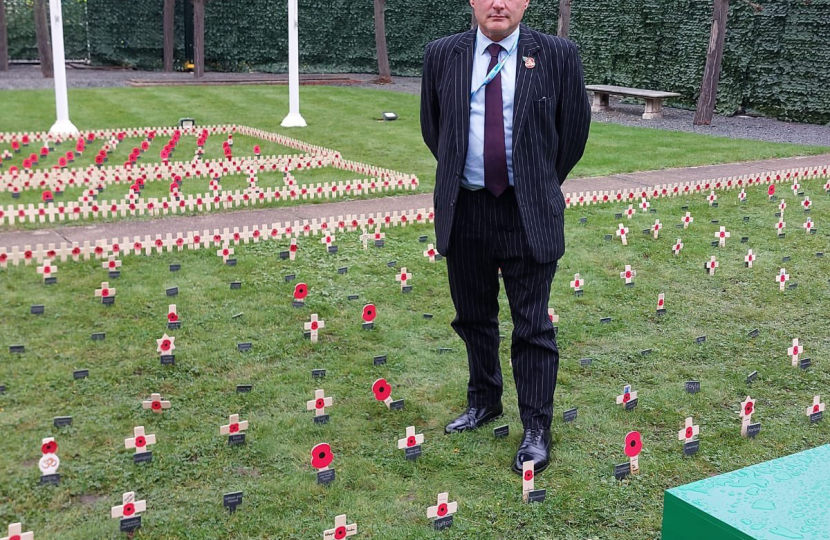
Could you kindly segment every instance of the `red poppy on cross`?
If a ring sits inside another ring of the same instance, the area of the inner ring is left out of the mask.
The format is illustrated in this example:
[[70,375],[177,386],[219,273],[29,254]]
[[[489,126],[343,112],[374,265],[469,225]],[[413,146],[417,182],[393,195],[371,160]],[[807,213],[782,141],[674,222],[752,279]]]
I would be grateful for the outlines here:
[[43,275],[44,282],[48,279],[55,276],[58,271],[57,266],[53,265],[50,259],[45,259],[40,267],[37,268],[37,273]]
[[526,502],[530,493],[535,490],[535,462],[531,460],[523,462],[522,484],[523,500]]
[[560,321],[559,315],[556,314],[554,308],[549,308],[548,311],[548,315],[551,322],[551,323],[555,324]]
[[233,256],[235,250],[226,244],[216,252],[216,255],[223,258],[223,262],[227,262],[229,258]]
[[103,301],[104,298],[114,297],[116,294],[116,289],[109,287],[108,282],[102,282],[100,288],[95,290],[94,294],[96,298],[100,297]]
[[650,204],[648,200],[644,198],[643,198],[640,204],[641,209],[644,213],[648,211]]
[[694,219],[688,211],[685,216],[682,218],[683,228],[687,229],[690,224],[694,221]]
[[742,189],[740,193],[739,194],[739,199],[741,202],[745,202],[747,198],[746,192]]
[[665,309],[665,301],[664,297],[665,297],[664,293],[659,293],[658,296],[657,304],[657,308],[658,312]]
[[620,223],[616,232],[616,235],[621,238],[622,243],[623,245],[627,245],[627,239],[626,235],[628,234],[629,230],[629,229],[625,227],[622,223]]
[[312,343],[316,343],[318,340],[318,330],[325,328],[325,322],[318,319],[318,314],[315,313],[310,316],[310,321],[305,323],[304,324],[304,329],[310,333],[310,338]]
[[398,440],[398,448],[401,449],[411,448],[423,444],[424,440],[424,435],[415,433],[415,426],[408,426],[405,431],[405,437]]
[[794,338],[792,342],[792,346],[787,349],[788,356],[791,356],[792,366],[797,366],[800,355],[804,354],[804,347],[800,343],[798,338]]
[[693,420],[691,416],[685,419],[685,424],[684,428],[678,431],[678,440],[686,442],[691,442],[699,433],[699,426],[693,424]]
[[782,215],[787,207],[786,201],[783,199],[782,199],[778,207]]
[[625,283],[628,284],[633,283],[633,278],[636,277],[636,271],[632,269],[630,265],[626,265],[624,271],[620,273],[620,278],[625,280]]
[[22,523],[13,523],[8,526],[8,536],[0,540],[33,540],[34,538],[33,532],[22,532]]
[[786,274],[786,270],[783,268],[781,268],[777,277],[776,275],[776,282],[779,282],[780,291],[784,291],[786,287],[786,283],[790,278],[789,274]]
[[325,234],[321,239],[321,243],[325,245],[327,248],[331,246],[335,240],[335,236],[330,234]]
[[653,235],[654,239],[658,239],[659,237],[659,232],[662,228],[663,227],[659,219],[657,219],[652,227]]
[[636,211],[633,206],[633,205],[629,205],[629,206],[625,211],[626,217],[631,220],[636,213]]
[[742,436],[746,436],[748,427],[751,422],[751,417],[755,410],[755,400],[748,395],[745,400],[741,404],[741,408],[739,415],[742,421],[742,425],[741,432]]
[[721,226],[719,231],[715,232],[715,237],[718,241],[720,247],[725,247],[726,239],[731,237],[731,233],[727,231],[725,227]]
[[249,421],[239,421],[239,414],[233,414],[229,416],[229,423],[226,425],[220,427],[220,435],[232,435],[236,434],[241,433],[248,429],[249,425]]
[[820,401],[820,395],[814,396],[812,405],[807,407],[805,412],[807,416],[811,416],[818,413],[823,413],[825,409],[825,404]]
[[715,256],[712,256],[710,260],[704,264],[705,269],[707,270],[710,276],[714,275],[716,270],[719,266]]
[[437,252],[433,244],[428,244],[428,245],[427,249],[423,252],[424,256],[428,258],[430,262],[431,263],[435,263],[436,259]]
[[168,310],[167,319],[168,323],[175,323],[179,321],[177,313],[177,308],[175,304],[170,304]]
[[144,426],[136,426],[134,429],[134,433],[133,437],[125,438],[125,449],[135,449],[136,454],[149,451],[148,447],[156,443],[156,437],[154,434],[146,435]]
[[811,202],[809,198],[810,197],[805,197],[801,204],[805,211],[809,211],[811,207]]
[[570,282],[570,287],[574,289],[574,292],[581,291],[585,283],[581,278],[579,273],[574,274],[574,280]]
[[616,403],[625,406],[629,402],[633,400],[637,400],[638,392],[631,390],[631,385],[625,385],[623,389],[623,394],[616,396]]
[[449,498],[447,493],[439,493],[437,497],[437,504],[434,506],[428,507],[427,512],[427,517],[431,519],[441,518],[450,516],[457,512],[457,502],[448,502]]
[[170,401],[163,400],[160,394],[156,393],[152,393],[149,400],[143,400],[142,405],[143,409],[149,409],[156,413],[162,413],[163,410],[171,408],[171,404]]
[[102,268],[106,270],[113,271],[117,271],[121,267],[122,263],[121,261],[116,259],[115,255],[109,255],[108,260],[102,263]]
[[717,196],[713,190],[707,198],[707,200],[710,206],[713,206],[717,199]]
[[175,349],[175,336],[168,336],[165,332],[161,338],[157,339],[157,352],[163,355],[168,355],[172,354]]
[[752,249],[749,249],[747,254],[745,257],[745,264],[747,268],[752,268],[753,264],[754,260],[755,262],[756,257],[753,253]]
[[122,505],[111,507],[111,517],[114,519],[134,517],[146,510],[146,501],[136,501],[134,492],[127,492],[122,495]]
[[813,222],[811,217],[808,217],[806,222],[803,224],[803,228],[804,228],[806,233],[809,234],[815,229],[815,226]]
[[341,540],[347,537],[357,535],[357,523],[347,524],[347,519],[345,514],[335,517],[334,528],[324,531],[324,540]]
[[402,291],[407,285],[408,280],[414,275],[412,273],[408,273],[406,267],[402,267],[399,274],[396,277],[396,281],[400,281],[401,286]]
[[333,405],[333,397],[326,397],[323,389],[319,389],[315,391],[315,398],[311,400],[307,401],[307,411],[314,411],[317,417],[325,415],[325,407],[329,407]]
[[391,385],[389,385],[385,379],[382,378],[375,381],[372,386],[372,391],[376,400],[381,401],[389,408],[391,408],[391,404],[393,400],[391,396]]
[[290,243],[289,250],[289,259],[294,262],[298,247],[297,240],[296,238],[292,238]]
[[779,235],[783,233],[783,231],[786,226],[786,224],[783,219],[783,214],[782,216],[779,220],[775,225],[776,230],[778,231]]
[[680,238],[678,238],[676,243],[673,245],[672,249],[673,253],[675,256],[679,255],[684,246]]

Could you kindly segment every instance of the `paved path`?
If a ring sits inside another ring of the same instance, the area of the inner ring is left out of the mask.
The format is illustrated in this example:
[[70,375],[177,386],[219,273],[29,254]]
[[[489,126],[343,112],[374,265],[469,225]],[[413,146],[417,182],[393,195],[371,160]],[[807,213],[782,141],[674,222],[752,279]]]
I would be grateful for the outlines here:
[[[46,245],[50,243],[95,241],[105,239],[162,234],[219,229],[250,226],[297,220],[327,218],[332,216],[389,212],[431,207],[432,193],[361,200],[315,204],[307,204],[285,207],[212,213],[196,216],[174,216],[141,221],[126,221],[66,226],[49,229],[0,233],[0,247]],[[830,164],[830,154],[729,164],[611,175],[603,177],[569,179],[564,186],[564,192],[621,190],[669,183],[694,181],[786,169]]]

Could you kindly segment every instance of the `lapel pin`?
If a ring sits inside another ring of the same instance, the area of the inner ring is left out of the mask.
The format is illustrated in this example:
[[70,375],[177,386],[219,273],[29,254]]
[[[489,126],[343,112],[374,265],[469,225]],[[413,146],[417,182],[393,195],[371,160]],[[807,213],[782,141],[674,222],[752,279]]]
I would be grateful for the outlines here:
[[526,68],[531,69],[535,68],[536,64],[535,58],[531,57],[523,57],[525,65]]

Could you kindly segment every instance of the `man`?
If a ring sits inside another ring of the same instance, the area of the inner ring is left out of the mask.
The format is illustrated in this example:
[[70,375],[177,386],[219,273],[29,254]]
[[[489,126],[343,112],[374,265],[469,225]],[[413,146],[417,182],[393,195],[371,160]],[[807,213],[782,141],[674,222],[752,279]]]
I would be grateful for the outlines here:
[[438,161],[434,197],[437,248],[447,259],[450,290],[457,314],[452,326],[466,344],[470,374],[465,412],[445,427],[448,434],[477,428],[502,415],[502,376],[500,366],[498,317],[499,269],[502,275],[514,325],[511,348],[513,371],[524,434],[511,469],[521,475],[523,462],[534,460],[536,473],[545,470],[550,460],[550,428],[559,357],[553,327],[547,313],[551,282],[564,248],[564,200],[560,187],[583,153],[590,125],[590,107],[583,80],[583,72],[576,46],[567,40],[537,32],[520,23],[530,0],[470,0],[479,28],[428,43],[423,66],[421,120],[423,139]]

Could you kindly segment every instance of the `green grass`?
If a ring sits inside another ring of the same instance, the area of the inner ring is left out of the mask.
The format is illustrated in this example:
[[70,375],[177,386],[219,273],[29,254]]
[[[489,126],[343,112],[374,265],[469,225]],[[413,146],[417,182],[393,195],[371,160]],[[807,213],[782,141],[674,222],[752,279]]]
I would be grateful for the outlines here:
[[[738,205],[736,192],[723,192],[718,209],[708,207],[703,195],[652,201],[656,215],[639,213],[625,224],[631,229],[630,246],[602,239],[615,230],[621,205],[567,210],[567,251],[560,263],[550,302],[559,315],[561,362],[553,428],[553,464],[536,482],[549,493],[544,505],[522,504],[520,479],[508,470],[519,440],[520,427],[508,360],[511,326],[502,294],[502,359],[508,439],[494,439],[490,430],[445,437],[442,426],[464,407],[467,365],[463,345],[448,326],[454,313],[448,294],[444,263],[428,264],[417,236],[433,234],[428,226],[388,230],[386,248],[362,251],[356,233],[338,234],[339,255],[325,255],[318,238],[301,239],[297,262],[281,261],[277,255],[287,240],[236,247],[238,267],[225,267],[211,250],[125,258],[115,307],[102,306],[92,293],[107,278],[98,261],[59,263],[59,284],[45,287],[32,266],[1,271],[0,383],[7,387],[0,416],[0,523],[21,521],[40,538],[121,538],[108,510],[128,490],[149,501],[140,538],[319,538],[341,512],[359,524],[359,538],[659,539],[663,490],[672,487],[826,443],[829,423],[810,425],[802,410],[830,385],[830,342],[824,325],[830,293],[828,261],[814,256],[827,249],[830,200],[817,181],[803,182],[821,232],[809,237],[799,227],[806,218],[789,195],[786,239],[775,238],[774,210],[762,187],[751,187],[747,205]],[[62,483],[58,488],[37,486],[40,439],[54,434],[60,447]],[[630,429],[643,433],[642,475],[622,482],[612,479],[613,464],[625,462],[623,438]],[[176,367],[160,366],[154,343],[165,331],[167,305],[175,300],[183,325],[176,335]],[[153,464],[136,467],[122,442],[137,424],[158,435]],[[308,452],[320,441],[332,444],[338,480],[328,488],[316,486]],[[453,529],[433,533],[424,514],[441,490],[460,503]],[[217,431],[233,412],[252,422],[246,447],[229,448]],[[755,419],[764,426],[756,441],[741,438],[737,407],[748,393],[758,399]],[[395,444],[410,424],[426,435],[423,458],[407,463]],[[315,426],[305,404],[321,386],[335,401],[329,426]],[[690,414],[701,427],[701,451],[686,459],[675,434]],[[380,376],[393,384],[393,398],[407,400],[404,411],[390,411],[374,400],[369,387]],[[791,366],[785,351],[794,337],[800,337],[815,365],[805,373]],[[291,272],[311,288],[304,309],[291,308],[293,285],[282,278]],[[302,338],[302,325],[315,311],[327,323],[316,345]],[[639,391],[639,407],[627,413],[613,402],[626,382]],[[389,260],[414,272],[412,294],[400,294]],[[143,410],[140,403],[158,391],[174,405],[160,416]],[[374,331],[362,331],[360,315],[364,300],[376,303],[379,314]],[[222,493],[245,492],[245,502],[232,517],[221,508]],[[780,293],[773,278],[784,265],[799,288]],[[584,297],[574,298],[567,284],[578,271],[587,282]],[[625,288],[618,274],[629,263],[638,271],[635,288]],[[709,246],[720,224],[733,233],[724,249]],[[639,233],[658,217],[665,226],[659,240]],[[51,424],[56,415],[73,415],[74,426],[56,431]],[[676,230],[685,204],[696,220],[688,230]],[[654,312],[658,292],[666,293],[668,314],[659,318]],[[703,391],[695,396],[684,393],[684,380],[700,379]],[[721,265],[715,276],[706,275],[702,264],[716,254]],[[575,424],[562,424],[561,412],[579,406]],[[753,270],[742,266],[747,247],[759,256]],[[310,378],[311,368],[327,368],[327,378],[319,384]],[[72,381],[73,369],[90,369],[88,380]],[[678,258],[669,249],[678,236],[686,246]],[[29,305],[43,303],[47,314],[30,316]],[[251,394],[235,394],[235,384],[254,384]],[[7,347],[25,343],[25,355],[9,355]],[[388,365],[374,368],[372,357],[385,353]],[[751,388],[743,380],[752,369],[760,372]],[[177,285],[181,294],[171,301],[163,291]],[[252,352],[238,353],[236,344],[252,341]],[[90,342],[91,332],[107,332],[104,342]],[[228,290],[231,280],[243,280],[242,290]],[[591,368],[580,368],[579,358],[594,358]],[[180,273],[167,272],[171,262],[182,263]],[[761,330],[758,339],[746,336],[753,327]]]
[[[344,158],[416,174],[422,182],[421,190],[430,190],[434,184],[435,161],[421,140],[419,117],[419,97],[389,91],[331,87],[302,87],[302,112],[310,127],[305,128],[281,128],[279,124],[287,111],[288,89],[282,86],[203,86],[190,88],[168,87],[100,89],[72,89],[69,93],[71,119],[79,129],[140,126],[175,125],[182,116],[192,116],[201,124],[242,124],[284,134],[317,145],[342,151]],[[585,156],[572,173],[575,178],[610,174],[823,153],[828,151],[827,147],[804,146],[725,138],[593,122]],[[2,91],[3,107],[0,111],[0,131],[48,130],[54,120],[54,97],[52,91]],[[394,110],[400,118],[394,122],[379,122],[381,112]],[[180,156],[192,156],[183,151]]]

